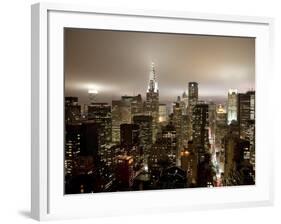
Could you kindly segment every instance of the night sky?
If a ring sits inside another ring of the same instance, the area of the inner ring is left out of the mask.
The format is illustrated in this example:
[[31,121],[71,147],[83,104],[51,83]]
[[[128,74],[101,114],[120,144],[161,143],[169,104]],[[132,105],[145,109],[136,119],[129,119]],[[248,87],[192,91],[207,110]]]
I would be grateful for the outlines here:
[[255,38],[247,38],[191,35],[181,34],[169,34],[134,32],[106,31],[101,30],[71,29],[67,28],[65,32],[65,96],[78,96],[81,104],[88,102],[88,89],[96,89],[99,93],[97,97],[97,102],[110,102],[119,99],[123,95],[135,95],[141,93],[144,100],[149,79],[150,65],[154,61],[156,72],[156,76],[159,86],[160,102],[170,102],[175,101],[178,95],[182,95],[183,91],[187,90],[188,82],[194,81],[199,83],[199,98],[206,100],[212,100],[216,102],[221,102],[226,99],[228,89],[235,88],[241,93],[251,89],[255,89]]

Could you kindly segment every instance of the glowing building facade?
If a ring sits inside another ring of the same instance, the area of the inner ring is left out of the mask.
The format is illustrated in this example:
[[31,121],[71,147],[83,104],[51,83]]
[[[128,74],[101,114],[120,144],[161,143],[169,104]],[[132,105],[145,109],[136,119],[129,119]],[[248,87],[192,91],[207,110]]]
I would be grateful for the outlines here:
[[165,124],[168,120],[167,108],[166,104],[159,104],[159,123]]
[[236,89],[230,89],[228,92],[227,109],[227,123],[229,124],[233,121],[237,121],[237,106],[238,108],[237,101],[237,94],[238,94]]
[[255,91],[249,91],[245,93],[239,93],[238,98],[238,121],[240,129],[239,130],[239,134],[241,139],[244,139],[250,142],[250,153],[249,157],[250,157],[251,164],[255,167]]
[[81,107],[82,106],[78,105],[78,97],[65,97],[65,119],[67,123],[70,123],[74,122],[79,121],[81,117]]
[[183,145],[183,121],[182,112],[182,108],[180,104],[180,102],[176,102],[173,107],[173,117],[172,121],[174,126],[175,126],[177,141],[177,145],[176,160],[176,164],[179,165],[180,165],[180,151]]
[[137,115],[133,117],[133,123],[139,126],[139,145],[141,149],[142,150],[143,150],[145,156],[148,156],[150,153],[151,148],[152,144],[152,135],[153,137],[152,128],[153,120],[152,116],[146,115]]
[[209,145],[210,147],[209,138],[209,105],[202,102],[203,103],[199,103],[194,107],[193,112],[193,142],[195,149],[199,156],[200,161],[204,159],[204,154],[209,152]]
[[155,142],[158,129],[159,117],[159,93],[158,84],[156,80],[156,74],[154,64],[153,62],[151,65],[150,77],[146,95],[145,108],[145,110],[146,114],[152,116],[152,138],[153,142]]
[[188,85],[188,109],[189,121],[189,132],[192,139],[193,133],[193,128],[192,130],[193,124],[193,110],[198,101],[198,83],[196,82],[189,82]]

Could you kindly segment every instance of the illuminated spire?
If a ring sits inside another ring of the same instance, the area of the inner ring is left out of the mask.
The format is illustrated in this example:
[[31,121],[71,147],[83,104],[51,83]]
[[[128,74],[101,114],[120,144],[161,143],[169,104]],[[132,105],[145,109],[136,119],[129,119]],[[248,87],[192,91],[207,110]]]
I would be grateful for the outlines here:
[[158,84],[156,80],[156,75],[154,63],[152,61],[151,65],[150,76],[149,83],[148,87],[147,92],[157,92],[158,90]]
[[152,62],[151,65],[151,71],[153,76],[152,77],[155,82],[156,80],[156,75],[155,71],[154,62]]
[[186,91],[184,91],[182,95],[182,97],[183,99],[188,98],[187,93],[186,95]]

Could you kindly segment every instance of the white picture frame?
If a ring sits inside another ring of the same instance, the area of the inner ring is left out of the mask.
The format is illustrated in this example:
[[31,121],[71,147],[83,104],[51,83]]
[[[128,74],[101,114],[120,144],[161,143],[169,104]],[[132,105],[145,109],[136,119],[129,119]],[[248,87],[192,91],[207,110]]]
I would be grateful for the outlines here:
[[[61,4],[39,3],[32,6],[31,12],[32,18],[32,151],[31,178],[31,213],[33,218],[39,220],[108,216],[145,213],[176,211],[184,211],[194,209],[205,209],[273,205],[273,148],[270,133],[270,115],[267,109],[268,102],[267,98],[271,83],[272,72],[271,68],[273,41],[273,19],[269,18],[240,16],[206,14],[185,12],[152,11],[148,10],[101,9],[90,6],[66,5]],[[256,167],[257,173],[255,186],[245,186],[207,189],[185,189],[158,191],[111,193],[90,195],[63,195],[63,188],[63,94],[64,90],[63,79],[63,27],[128,30],[137,31],[164,32],[197,34],[206,35],[242,36],[256,37],[256,127]]]

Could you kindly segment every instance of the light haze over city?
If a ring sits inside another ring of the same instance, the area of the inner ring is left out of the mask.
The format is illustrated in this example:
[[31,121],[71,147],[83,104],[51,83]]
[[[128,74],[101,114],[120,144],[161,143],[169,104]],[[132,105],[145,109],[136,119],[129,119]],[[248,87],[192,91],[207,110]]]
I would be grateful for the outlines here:
[[135,95],[140,94],[145,98],[152,61],[155,64],[156,78],[159,85],[159,101],[166,103],[175,101],[177,96],[181,96],[183,92],[187,90],[188,83],[193,81],[199,83],[199,98],[205,100],[212,100],[219,103],[224,102],[227,98],[227,93],[230,88],[235,88],[242,93],[255,88],[255,38],[228,37],[154,33],[75,29],[65,29],[65,96],[78,96],[80,103],[88,103],[88,90],[97,90],[97,101],[111,103],[112,100],[118,100],[123,95]]

